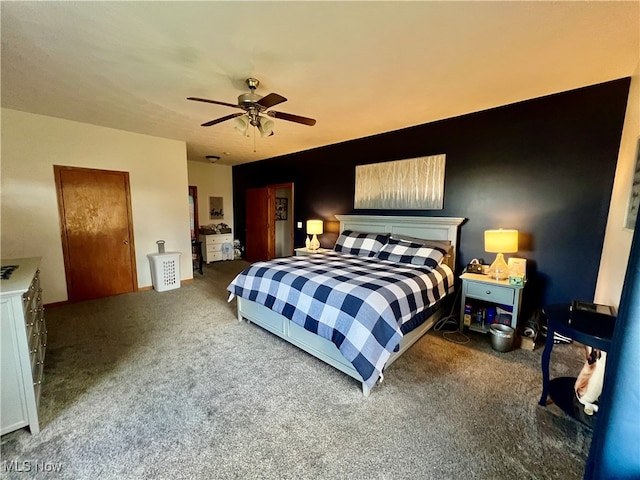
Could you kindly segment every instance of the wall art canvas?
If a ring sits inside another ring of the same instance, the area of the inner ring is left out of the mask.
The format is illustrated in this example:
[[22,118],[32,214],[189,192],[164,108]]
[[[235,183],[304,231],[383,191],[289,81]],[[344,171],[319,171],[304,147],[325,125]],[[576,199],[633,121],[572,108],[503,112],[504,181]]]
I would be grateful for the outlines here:
[[446,154],[372,164],[356,166],[355,194],[354,209],[443,209],[445,164]]
[[224,219],[223,204],[223,197],[209,197],[209,201],[210,219]]

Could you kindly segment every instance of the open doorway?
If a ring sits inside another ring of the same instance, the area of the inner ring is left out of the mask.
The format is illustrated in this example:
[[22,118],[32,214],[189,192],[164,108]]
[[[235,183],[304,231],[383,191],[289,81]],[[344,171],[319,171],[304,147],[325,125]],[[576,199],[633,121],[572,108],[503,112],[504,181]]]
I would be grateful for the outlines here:
[[293,254],[293,184],[273,185],[275,204],[275,258],[290,256]]
[[293,220],[294,216],[293,207],[294,198],[293,183],[269,185],[265,187],[247,189],[245,193],[246,203],[246,259],[252,262],[293,255]]
[[191,237],[192,241],[198,239],[199,226],[198,211],[198,203],[197,186],[188,186],[189,197],[189,201],[190,223]]

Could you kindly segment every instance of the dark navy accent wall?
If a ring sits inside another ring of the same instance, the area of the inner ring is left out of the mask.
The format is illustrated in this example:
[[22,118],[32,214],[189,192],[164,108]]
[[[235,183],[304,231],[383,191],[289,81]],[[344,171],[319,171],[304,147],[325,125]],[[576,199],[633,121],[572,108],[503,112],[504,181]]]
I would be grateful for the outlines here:
[[[459,266],[478,256],[490,264],[495,255],[483,251],[483,231],[494,228],[515,228],[521,232],[519,257],[528,259],[530,279],[524,299],[531,305],[569,301],[574,298],[593,300],[630,82],[629,77],[609,82],[374,136],[234,167],[233,176],[235,230],[241,240],[245,225],[244,189],[286,182],[294,182],[294,221],[318,218],[326,220],[325,229],[335,230],[321,236],[322,246],[331,247],[337,236],[336,223],[330,223],[334,214],[362,213],[466,217],[460,232]],[[444,210],[354,210],[355,165],[410,158],[446,153]],[[295,230],[295,246],[303,245],[305,236],[303,230]],[[318,123],[332,120],[319,118]]]

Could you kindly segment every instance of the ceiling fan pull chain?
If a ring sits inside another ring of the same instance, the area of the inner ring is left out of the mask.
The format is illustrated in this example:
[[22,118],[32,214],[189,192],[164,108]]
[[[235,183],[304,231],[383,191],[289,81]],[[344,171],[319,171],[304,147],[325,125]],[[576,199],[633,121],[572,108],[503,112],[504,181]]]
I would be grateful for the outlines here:
[[254,154],[256,151],[256,127],[254,126],[253,134],[254,148]]

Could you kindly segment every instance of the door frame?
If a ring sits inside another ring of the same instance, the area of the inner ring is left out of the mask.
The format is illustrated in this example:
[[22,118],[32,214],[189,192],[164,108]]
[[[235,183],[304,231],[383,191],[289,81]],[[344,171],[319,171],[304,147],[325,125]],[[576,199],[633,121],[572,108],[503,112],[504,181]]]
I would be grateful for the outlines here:
[[123,174],[126,201],[127,219],[129,234],[129,252],[131,269],[133,292],[138,292],[137,270],[132,213],[129,174],[129,172],[69,166],[53,165],[56,191],[59,215],[59,220],[64,262],[68,302],[72,302],[78,301],[75,297],[71,280],[71,265],[69,252],[68,235],[66,224],[66,213],[64,207],[64,201],[62,191],[62,171],[66,171],[103,172]]
[[290,202],[291,224],[292,226],[289,232],[291,249],[290,255],[293,255],[295,246],[294,243],[295,218],[294,209],[295,202],[294,189],[294,182],[289,182],[285,183],[266,185],[269,193],[269,210],[268,214],[270,220],[269,224],[270,246],[272,247],[269,251],[273,258],[275,258],[276,228],[275,216],[276,210],[275,204],[276,200],[276,191],[279,189],[288,189],[290,192]]
[[198,205],[198,201],[197,186],[189,185],[188,187],[189,195],[193,197],[194,201],[194,236],[191,240],[198,240],[199,236],[199,226]]

